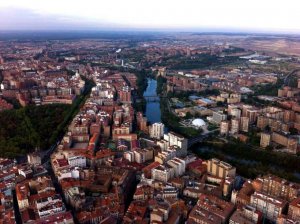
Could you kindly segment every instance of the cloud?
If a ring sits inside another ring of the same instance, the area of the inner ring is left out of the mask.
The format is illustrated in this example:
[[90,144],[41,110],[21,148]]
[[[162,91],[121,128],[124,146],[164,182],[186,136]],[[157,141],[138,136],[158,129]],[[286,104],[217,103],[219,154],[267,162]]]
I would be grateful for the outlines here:
[[78,17],[73,16],[66,16],[36,13],[33,10],[21,8],[0,8],[0,30],[67,30],[74,30],[81,29],[79,30],[100,29],[107,29],[111,28],[116,25],[110,23],[104,23],[92,21]]
[[[254,0],[249,1],[237,0],[131,0],[42,0],[7,0],[5,1],[0,1],[0,29],[42,29],[101,29],[105,28],[112,29],[116,28],[147,29],[187,29],[191,30],[200,29],[236,29],[268,31],[295,31],[300,32],[300,16],[299,12],[300,4],[299,0],[278,0],[274,1]],[[10,20],[4,19],[9,16]]]

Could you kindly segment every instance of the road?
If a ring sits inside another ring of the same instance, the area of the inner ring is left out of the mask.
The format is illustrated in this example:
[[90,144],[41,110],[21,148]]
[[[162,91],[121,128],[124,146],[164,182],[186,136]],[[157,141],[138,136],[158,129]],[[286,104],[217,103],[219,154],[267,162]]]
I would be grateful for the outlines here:
[[295,74],[295,73],[300,71],[300,67],[299,69],[296,69],[292,71],[287,75],[286,76],[284,79],[284,84],[287,85],[289,84],[289,79],[291,75]]
[[[84,91],[77,102],[73,103],[72,108],[73,106],[75,107],[71,110],[74,111],[76,111],[79,107],[80,109],[80,105],[86,101],[90,94],[91,90],[95,84],[91,79],[87,79],[86,77],[82,76],[81,76],[82,78],[85,82],[85,89]],[[51,154],[52,154],[62,140],[64,136],[64,132],[53,145],[46,151],[42,152],[41,159],[42,159],[42,163],[43,165],[49,162]],[[72,122],[72,121],[77,114],[72,113],[69,121],[67,125],[71,125],[69,123]]]
[[52,154],[59,144],[61,142],[62,138],[60,138],[57,142],[50,147],[46,152],[45,150],[41,156],[42,162],[43,165],[48,162],[49,162],[51,154]]
[[189,148],[193,145],[197,143],[200,143],[201,142],[211,134],[217,132],[215,131],[219,131],[219,129],[215,129],[213,130],[208,132],[204,134],[203,133],[196,137],[188,139],[188,148]]

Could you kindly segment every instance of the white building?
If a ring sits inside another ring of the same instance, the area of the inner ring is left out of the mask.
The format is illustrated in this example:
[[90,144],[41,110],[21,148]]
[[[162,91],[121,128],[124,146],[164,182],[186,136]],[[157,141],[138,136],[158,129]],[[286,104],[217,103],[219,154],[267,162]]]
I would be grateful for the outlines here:
[[139,149],[134,151],[135,162],[140,163],[140,164],[150,160],[153,160],[154,154],[154,152],[152,148],[147,148],[149,149]]
[[270,196],[263,193],[257,192],[255,192],[255,193],[251,195],[250,201],[250,205],[259,211],[265,214],[268,219],[274,222],[276,222],[279,215],[281,215],[286,209],[288,205],[286,201],[276,198]]
[[80,171],[79,169],[81,168],[76,167],[78,168],[70,169],[63,169],[58,171],[57,173],[57,177],[59,181],[63,179],[68,178],[79,179],[80,175]]
[[240,125],[240,120],[236,118],[232,119],[231,120],[231,134],[237,134],[239,133]]
[[231,111],[231,115],[234,117],[239,119],[241,116],[241,110],[237,108],[233,108]]
[[151,175],[152,179],[164,182],[167,182],[175,176],[174,168],[169,166],[170,165],[161,165],[157,167],[153,169],[152,168]]
[[55,215],[53,214],[64,212],[66,210],[63,204],[58,202],[58,203],[53,204],[53,203],[46,207],[46,206],[40,209],[38,209],[38,214],[40,218],[43,218],[51,215]]
[[150,128],[150,136],[151,138],[160,139],[163,137],[164,133],[164,124],[162,123],[155,123],[151,125]]
[[188,140],[182,136],[177,134],[173,132],[169,132],[169,133],[164,135],[164,139],[168,141],[169,142],[169,146],[173,146],[174,145],[179,147],[184,150],[187,150],[188,144]]
[[192,122],[192,125],[197,128],[201,128],[205,126],[206,126],[206,124],[204,120],[199,118],[197,118],[198,119],[194,119]]
[[71,167],[86,167],[86,157],[80,156],[72,156],[68,158],[68,162]]
[[123,155],[125,159],[126,159],[131,162],[135,162],[140,163],[140,164],[150,160],[153,160],[154,156],[154,150],[151,148],[148,148],[144,149],[139,149],[132,151],[125,152]]
[[174,159],[168,161],[167,164],[172,167],[174,168],[175,176],[176,177],[183,175],[185,172],[186,165],[184,160],[182,160],[178,158],[174,158]]
[[162,139],[158,141],[157,140],[157,144],[161,149],[162,150],[164,151],[165,149],[166,151],[169,145],[169,142],[167,140],[163,139]]

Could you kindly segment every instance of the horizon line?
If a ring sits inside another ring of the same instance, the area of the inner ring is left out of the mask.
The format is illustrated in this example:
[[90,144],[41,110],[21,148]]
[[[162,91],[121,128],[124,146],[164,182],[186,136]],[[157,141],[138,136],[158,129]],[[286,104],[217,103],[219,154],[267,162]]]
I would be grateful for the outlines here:
[[50,33],[61,32],[59,33],[84,32],[93,32],[97,33],[105,32],[120,33],[124,32],[124,33],[128,32],[139,33],[188,33],[211,34],[236,34],[236,35],[240,34],[244,35],[248,34],[253,35],[277,35],[300,36],[300,31],[295,31],[291,32],[287,31],[271,30],[258,30],[246,29],[224,28],[219,29],[215,28],[208,29],[200,28],[190,29],[192,28],[132,28],[126,27],[122,28],[89,28],[85,29],[81,28],[73,29],[65,29],[61,28],[49,29],[0,29],[0,33],[19,33],[17,32],[30,33],[37,32],[43,33],[47,32]]

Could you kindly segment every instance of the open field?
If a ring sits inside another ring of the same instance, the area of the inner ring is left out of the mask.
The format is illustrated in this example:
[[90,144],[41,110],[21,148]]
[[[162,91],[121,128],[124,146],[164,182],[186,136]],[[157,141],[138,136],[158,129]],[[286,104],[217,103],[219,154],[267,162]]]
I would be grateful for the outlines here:
[[250,50],[257,51],[262,51],[275,55],[273,56],[283,54],[300,56],[300,36],[292,35],[284,35],[276,34],[278,35],[264,34],[226,34],[218,33],[214,34],[196,33],[192,33],[184,35],[177,36],[178,39],[183,39],[188,40],[191,42],[195,42],[199,44],[205,45],[209,45],[215,43],[220,43],[218,44],[226,43],[233,46],[239,47]]
[[255,38],[248,38],[234,44],[236,45],[236,46],[257,51],[275,52],[278,54],[295,55],[300,56],[300,40],[292,39],[293,40],[281,38],[279,39],[263,39],[259,40]]

